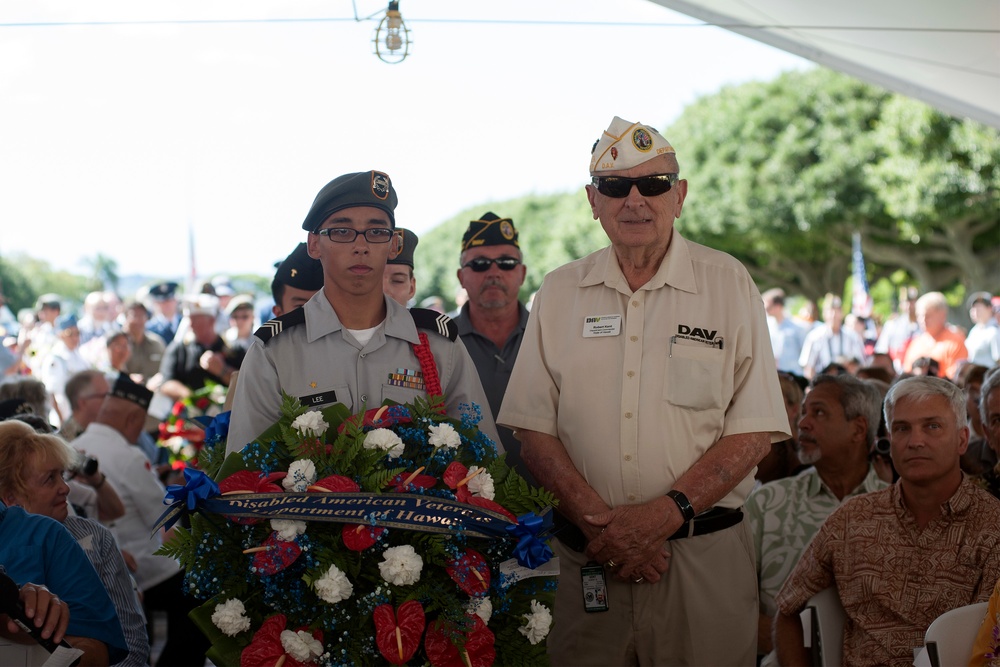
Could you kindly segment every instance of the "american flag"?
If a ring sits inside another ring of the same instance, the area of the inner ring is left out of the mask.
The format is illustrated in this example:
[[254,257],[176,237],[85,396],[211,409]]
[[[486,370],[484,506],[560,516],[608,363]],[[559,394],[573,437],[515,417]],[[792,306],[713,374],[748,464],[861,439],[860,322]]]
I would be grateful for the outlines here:
[[861,243],[861,232],[854,232],[852,236],[852,259],[853,267],[852,290],[852,305],[851,312],[859,317],[866,318],[871,317],[873,302],[869,289]]

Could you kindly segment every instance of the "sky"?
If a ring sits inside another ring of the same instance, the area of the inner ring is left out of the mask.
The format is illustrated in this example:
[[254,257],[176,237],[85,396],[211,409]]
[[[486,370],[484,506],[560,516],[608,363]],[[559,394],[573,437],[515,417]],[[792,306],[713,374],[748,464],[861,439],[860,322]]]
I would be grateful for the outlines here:
[[[101,254],[116,260],[120,275],[189,276],[189,228],[193,233],[197,273],[204,278],[223,273],[272,274],[274,265],[305,237],[300,225],[320,187],[342,173],[375,169],[389,173],[398,194],[397,224],[421,233],[466,209],[525,195],[574,191],[586,183],[590,148],[615,115],[663,128],[679,116],[685,105],[726,85],[773,78],[781,72],[810,66],[805,60],[641,0],[402,0],[400,8],[412,42],[410,54],[402,64],[383,64],[374,54],[372,38],[387,3],[370,0],[173,0],[167,4],[117,0],[5,0],[0,5],[0,257],[25,253],[58,268],[86,274],[86,260]],[[673,138],[680,157],[684,145]]]

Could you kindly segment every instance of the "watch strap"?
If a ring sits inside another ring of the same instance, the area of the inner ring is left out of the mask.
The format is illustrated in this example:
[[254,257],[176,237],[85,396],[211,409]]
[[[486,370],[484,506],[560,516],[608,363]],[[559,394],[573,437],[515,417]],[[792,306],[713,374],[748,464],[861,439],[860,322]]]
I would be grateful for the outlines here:
[[677,505],[686,523],[687,522],[695,518],[695,512],[693,507],[686,495],[680,491],[672,489],[666,493]]

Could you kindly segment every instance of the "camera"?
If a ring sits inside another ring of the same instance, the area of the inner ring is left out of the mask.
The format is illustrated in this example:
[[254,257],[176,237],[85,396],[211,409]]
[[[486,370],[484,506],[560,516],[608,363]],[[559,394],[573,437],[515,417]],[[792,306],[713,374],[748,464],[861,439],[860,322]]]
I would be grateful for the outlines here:
[[81,474],[88,477],[92,476],[97,473],[99,465],[97,459],[86,455],[82,453],[79,453],[76,461],[71,471],[76,474]]
[[885,438],[879,438],[876,442],[873,450],[873,454],[888,457],[890,456],[890,443],[889,439]]

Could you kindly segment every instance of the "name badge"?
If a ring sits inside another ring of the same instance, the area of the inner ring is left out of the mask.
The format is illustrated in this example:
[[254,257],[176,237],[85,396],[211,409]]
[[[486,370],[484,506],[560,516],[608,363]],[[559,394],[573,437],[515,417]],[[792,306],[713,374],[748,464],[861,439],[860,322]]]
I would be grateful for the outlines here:
[[337,398],[334,390],[327,391],[298,398],[304,407],[324,405],[336,402]]
[[585,317],[583,329],[583,337],[588,338],[593,337],[616,336],[621,333],[621,324],[622,316],[618,314],[611,315],[589,316]]

